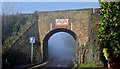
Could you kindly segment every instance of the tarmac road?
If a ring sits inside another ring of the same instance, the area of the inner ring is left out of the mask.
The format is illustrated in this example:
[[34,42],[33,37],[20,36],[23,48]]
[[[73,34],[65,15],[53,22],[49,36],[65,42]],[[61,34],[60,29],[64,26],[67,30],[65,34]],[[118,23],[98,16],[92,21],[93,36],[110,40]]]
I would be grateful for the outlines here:
[[48,63],[42,66],[34,68],[35,69],[71,69],[74,65],[72,61],[71,59],[71,61],[67,60],[61,60],[57,61],[48,61]]

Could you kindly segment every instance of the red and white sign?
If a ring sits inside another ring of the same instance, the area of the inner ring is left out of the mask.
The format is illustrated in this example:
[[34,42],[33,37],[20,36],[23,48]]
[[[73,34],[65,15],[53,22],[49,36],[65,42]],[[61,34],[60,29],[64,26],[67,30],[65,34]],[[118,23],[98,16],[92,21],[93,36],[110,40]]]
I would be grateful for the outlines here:
[[68,25],[68,19],[56,19],[56,25]]
[[86,42],[88,42],[88,36],[86,39]]

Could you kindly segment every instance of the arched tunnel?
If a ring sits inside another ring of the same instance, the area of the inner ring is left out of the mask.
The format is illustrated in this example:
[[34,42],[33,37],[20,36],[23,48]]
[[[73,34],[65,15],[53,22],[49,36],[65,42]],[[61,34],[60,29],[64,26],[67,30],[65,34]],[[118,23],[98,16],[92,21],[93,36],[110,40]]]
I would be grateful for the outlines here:
[[[59,32],[63,33],[63,32],[70,35],[71,36],[72,36],[74,41],[73,42],[75,41],[75,46],[74,44],[75,48],[74,46],[75,49],[78,41],[77,36],[72,30],[71,30],[64,28],[59,28],[55,29],[49,32],[45,37],[43,41],[43,62],[48,61],[48,59],[50,59],[48,55],[49,55],[48,46],[49,48],[49,41],[51,37],[57,33],[61,33]],[[76,48],[75,51],[74,56],[75,54],[74,58],[76,58]],[[68,57],[69,57],[69,56],[68,55]]]

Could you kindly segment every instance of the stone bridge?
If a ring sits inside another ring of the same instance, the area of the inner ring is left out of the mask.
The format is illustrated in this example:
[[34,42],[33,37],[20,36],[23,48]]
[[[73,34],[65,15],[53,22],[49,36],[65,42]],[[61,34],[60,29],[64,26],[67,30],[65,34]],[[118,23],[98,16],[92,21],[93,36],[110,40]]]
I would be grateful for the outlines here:
[[[92,12],[92,10],[81,10],[77,11],[60,11],[52,12],[46,13],[48,12],[38,13],[39,18],[38,19],[39,32],[41,45],[41,51],[43,60],[46,60],[47,58],[47,52],[48,40],[54,33],[59,32],[66,32],[70,34],[75,38],[76,42],[76,61],[79,61],[80,64],[80,55],[81,57],[80,53],[82,53],[82,48],[81,46],[85,44],[87,35],[88,24],[89,22],[90,15]],[[65,26],[57,26],[55,22],[56,19],[69,19],[69,25]]]
[[[12,46],[9,50],[9,59],[11,63],[22,64],[30,63],[30,52],[31,46],[30,48],[29,38],[31,37],[35,37],[36,39],[36,43],[34,45],[34,51],[33,62],[36,63],[41,63],[47,61],[48,55],[48,41],[50,37],[54,34],[58,32],[66,32],[72,35],[76,41],[76,60],[78,64],[82,64],[84,62],[88,62],[97,61],[95,60],[99,61],[99,57],[98,53],[96,53],[92,50],[99,50],[98,47],[95,48],[88,46],[89,49],[88,50],[86,53],[87,55],[83,56],[84,52],[83,46],[84,47],[86,43],[86,38],[89,37],[88,34],[88,32],[92,32],[89,29],[91,18],[93,13],[93,9],[82,9],[80,10],[74,10],[58,11],[40,12],[36,12],[32,15],[34,15],[38,18],[36,20],[30,29],[13,45]],[[58,19],[69,19],[69,24],[66,26],[56,26],[55,24],[55,20]],[[85,60],[87,61],[83,61],[83,59]],[[82,58],[85,57],[87,58]]]

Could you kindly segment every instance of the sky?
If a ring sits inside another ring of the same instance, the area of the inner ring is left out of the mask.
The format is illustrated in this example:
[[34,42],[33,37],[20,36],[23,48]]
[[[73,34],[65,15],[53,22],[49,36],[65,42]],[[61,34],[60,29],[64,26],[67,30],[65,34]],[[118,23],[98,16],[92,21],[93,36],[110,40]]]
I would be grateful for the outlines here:
[[14,11],[20,11],[21,8],[21,12],[24,13],[34,13],[36,11],[40,11],[38,12],[45,11],[51,11],[66,10],[73,10],[80,9],[95,8],[100,8],[99,3],[97,2],[3,2],[2,5],[3,8],[5,8],[7,3],[7,7],[11,7],[11,8],[14,7]]
[[3,2],[98,2],[98,0],[0,0]]

